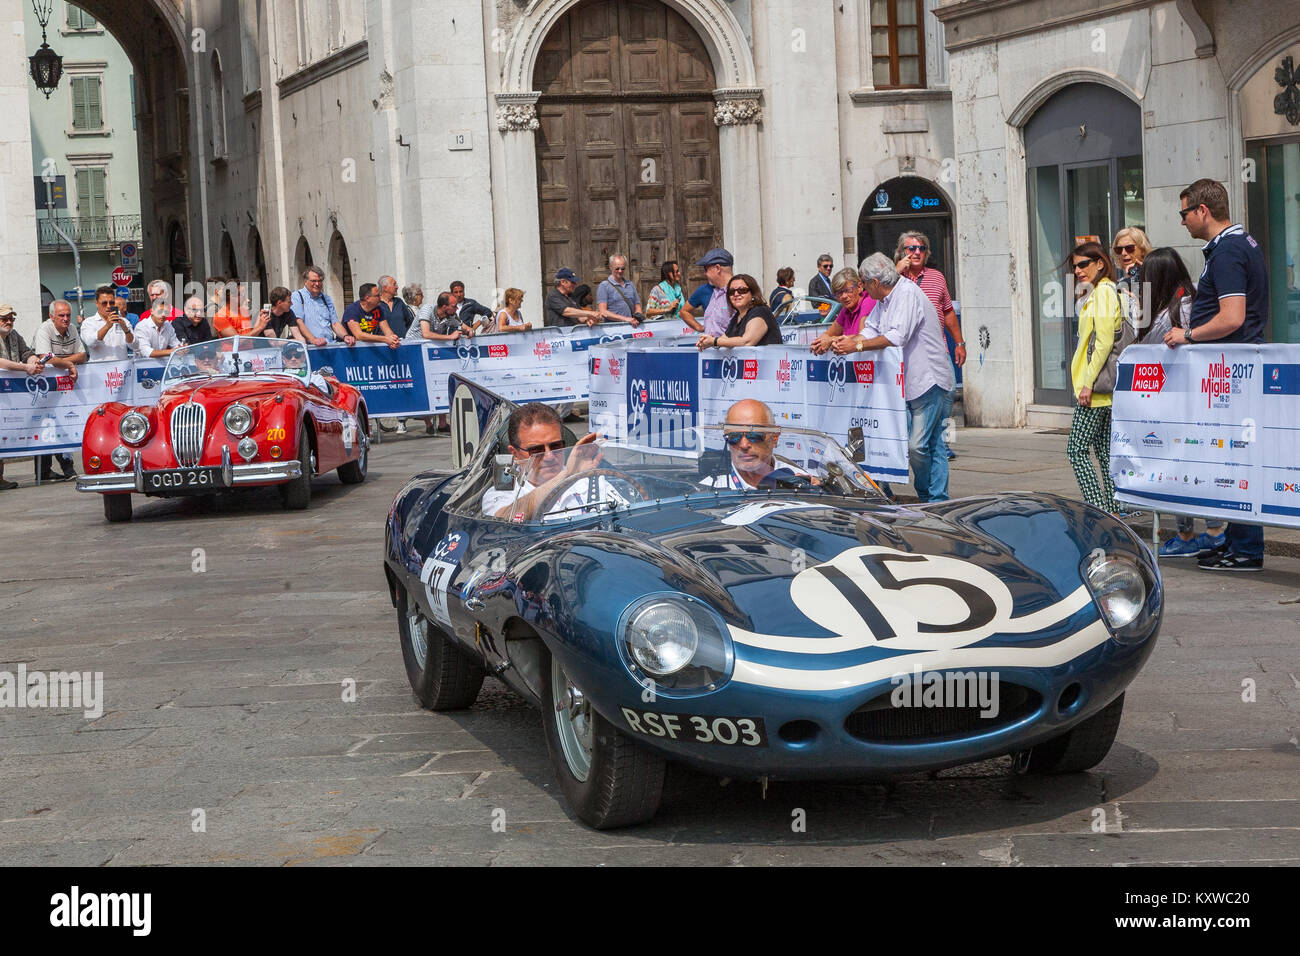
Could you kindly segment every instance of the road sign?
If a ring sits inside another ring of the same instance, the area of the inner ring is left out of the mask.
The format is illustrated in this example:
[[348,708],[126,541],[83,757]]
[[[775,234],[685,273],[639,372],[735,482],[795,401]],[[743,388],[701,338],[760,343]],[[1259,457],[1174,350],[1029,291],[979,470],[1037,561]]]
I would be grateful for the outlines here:
[[121,254],[123,262],[136,256],[138,251],[136,243],[130,241],[121,243]]
[[115,289],[115,296],[123,298],[129,298],[131,290],[128,286],[120,285]]
[[125,269],[118,267],[113,270],[112,275],[112,280],[115,285],[124,286],[128,284],[130,280],[128,273]]

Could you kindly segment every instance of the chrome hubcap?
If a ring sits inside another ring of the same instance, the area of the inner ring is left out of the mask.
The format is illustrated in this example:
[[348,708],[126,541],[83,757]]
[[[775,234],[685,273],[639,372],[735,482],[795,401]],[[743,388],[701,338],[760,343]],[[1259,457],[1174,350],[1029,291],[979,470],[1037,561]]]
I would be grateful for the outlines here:
[[408,614],[408,629],[413,651],[421,667],[423,667],[428,655],[428,622],[418,610],[410,610]]
[[569,681],[557,659],[552,657],[551,682],[553,705],[553,715],[565,760],[569,770],[579,782],[585,782],[590,772],[593,740],[593,724],[590,704],[581,691]]

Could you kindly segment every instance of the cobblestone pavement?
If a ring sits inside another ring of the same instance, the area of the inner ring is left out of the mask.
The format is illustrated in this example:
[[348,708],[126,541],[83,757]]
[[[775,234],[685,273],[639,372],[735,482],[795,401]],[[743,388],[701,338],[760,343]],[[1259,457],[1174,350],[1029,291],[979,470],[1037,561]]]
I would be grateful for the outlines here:
[[[446,438],[392,440],[374,449],[370,481],[346,488],[332,475],[317,482],[310,511],[284,513],[274,492],[247,492],[204,512],[191,501],[138,501],[135,522],[106,525],[98,498],[60,485],[1,492],[10,562],[0,570],[0,671],[100,670],[104,680],[102,717],[66,710],[0,709],[0,862],[8,864],[698,864],[911,863],[961,865],[1300,862],[1300,657],[1297,626],[1300,560],[1270,555],[1264,574],[1221,576],[1166,561],[1167,612],[1160,644],[1130,691],[1116,746],[1096,772],[1057,778],[1012,777],[1007,760],[884,784],[773,784],[764,796],[757,785],[675,774],[662,812],[650,826],[596,833],[573,821],[557,791],[536,712],[491,680],[473,710],[437,716],[418,709],[408,688],[380,567],[383,522],[394,492],[409,473],[448,462]],[[1003,470],[1031,489],[1039,462],[1063,454],[1064,437],[969,430],[957,445],[953,490],[972,490]]]

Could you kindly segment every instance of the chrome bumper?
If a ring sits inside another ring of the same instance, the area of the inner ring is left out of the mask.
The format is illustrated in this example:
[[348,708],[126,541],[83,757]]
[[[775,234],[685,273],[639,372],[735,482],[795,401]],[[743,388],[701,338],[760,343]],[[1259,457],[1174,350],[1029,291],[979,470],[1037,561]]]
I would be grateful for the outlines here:
[[[202,494],[244,485],[293,480],[302,476],[302,463],[298,460],[275,461],[241,464],[232,464],[228,446],[223,448],[223,459],[220,469],[220,485],[197,486],[192,489],[169,489],[169,495]],[[140,451],[135,451],[133,470],[78,476],[75,490],[83,492],[126,492],[145,493],[145,476],[150,473],[142,469]],[[157,469],[163,471],[187,470],[186,469]]]

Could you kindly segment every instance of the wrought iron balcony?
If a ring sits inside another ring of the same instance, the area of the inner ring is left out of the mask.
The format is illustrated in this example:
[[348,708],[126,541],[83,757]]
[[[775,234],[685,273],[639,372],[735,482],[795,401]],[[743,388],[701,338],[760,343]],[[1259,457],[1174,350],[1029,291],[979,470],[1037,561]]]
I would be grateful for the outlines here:
[[38,252],[54,252],[68,247],[53,227],[55,223],[76,242],[80,251],[107,250],[115,248],[121,243],[127,241],[139,242],[142,238],[140,214],[93,217],[57,217],[52,221],[46,217],[38,215]]

